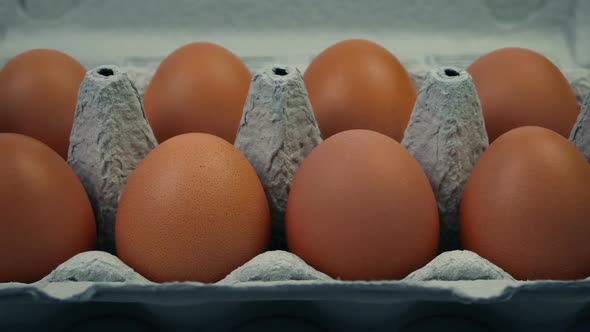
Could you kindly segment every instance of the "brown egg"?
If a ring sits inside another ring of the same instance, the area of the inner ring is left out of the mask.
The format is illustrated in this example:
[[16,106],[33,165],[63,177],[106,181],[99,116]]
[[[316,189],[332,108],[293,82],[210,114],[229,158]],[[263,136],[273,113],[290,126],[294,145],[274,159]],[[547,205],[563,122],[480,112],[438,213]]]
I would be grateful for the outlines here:
[[346,40],[329,47],[317,56],[305,71],[304,77],[305,85],[323,137],[327,138],[339,132],[352,129],[367,129],[379,132],[401,141],[412,111],[416,97],[416,91],[411,79],[396,57],[379,45],[367,40]]
[[286,218],[287,239],[290,250],[315,268],[336,278],[355,280],[369,280],[400,279],[429,262],[437,253],[439,230],[437,205],[429,181],[416,160],[398,143],[385,135],[367,130],[350,130],[334,135],[317,146],[303,162],[293,181],[288,199]]
[[509,131],[498,138],[487,150],[476,164],[464,190],[460,213],[460,227],[463,246],[496,264],[517,279],[576,279],[590,276],[590,173],[590,168],[584,158],[569,141],[553,131],[539,127],[523,127]]
[[504,48],[492,52],[483,56],[470,65],[467,70],[473,78],[482,106],[487,131],[490,142],[509,130],[523,126],[538,126],[550,129],[565,137],[569,137],[570,132],[578,116],[579,108],[575,95],[567,80],[557,67],[542,55],[527,49],[517,48]]
[[216,282],[266,249],[270,235],[270,218],[268,204],[261,184],[254,170],[245,157],[229,143],[213,135],[192,133],[174,137],[155,148],[138,166],[129,178],[119,203],[115,233],[118,256],[143,276],[157,282],[176,281]]
[[58,154],[46,145],[30,137],[18,134],[1,133],[0,141],[0,282],[33,282],[42,278],[60,264],[78,253],[94,249],[96,240],[96,228],[92,208],[85,191],[76,174]]
[[73,58],[56,50],[37,49],[22,53],[9,61],[0,72],[0,132],[20,133],[35,138],[48,145],[66,159],[70,134],[73,122],[79,87],[86,73],[85,68]]
[[157,139],[160,142],[177,135],[194,132],[209,133],[225,139],[230,143],[234,143],[251,79],[251,73],[242,61],[236,56],[221,46],[205,42],[198,42],[183,46],[172,53],[160,64],[149,85],[144,96],[145,111]]

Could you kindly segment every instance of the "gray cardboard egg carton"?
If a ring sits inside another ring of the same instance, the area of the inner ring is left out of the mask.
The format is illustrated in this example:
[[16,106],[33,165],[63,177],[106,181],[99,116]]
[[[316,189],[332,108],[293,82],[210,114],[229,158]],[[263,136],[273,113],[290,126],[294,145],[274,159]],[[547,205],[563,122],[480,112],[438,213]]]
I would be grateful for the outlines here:
[[[462,68],[486,51],[509,44],[538,49],[562,68],[583,107],[570,139],[590,161],[588,121],[590,86],[590,2],[583,0],[553,1],[535,0],[517,1],[490,0],[472,1],[375,1],[372,6],[356,1],[280,1],[245,1],[237,7],[228,1],[179,2],[163,13],[161,3],[155,0],[105,1],[59,1],[9,0],[0,2],[0,63],[30,47],[56,47],[81,60],[90,69],[81,87],[68,160],[81,179],[91,199],[98,226],[100,251],[80,253],[34,284],[0,283],[0,330],[41,330],[104,331],[115,327],[129,331],[170,330],[220,330],[253,331],[273,330],[470,331],[584,331],[590,328],[590,279],[578,281],[519,281],[473,252],[457,250],[456,215],[461,189],[473,164],[488,145],[479,104],[471,78]],[[399,281],[350,282],[332,279],[285,250],[284,230],[280,228],[290,181],[305,155],[322,140],[300,76],[313,55],[337,40],[361,36],[381,43],[402,59],[420,91],[403,143],[422,165],[436,191],[441,217],[441,249],[448,249],[425,266]],[[217,42],[238,53],[255,74],[235,145],[253,164],[267,192],[273,219],[272,250],[257,256],[214,285],[190,282],[158,284],[150,282],[112,255],[114,215],[120,191],[138,162],[157,145],[143,111],[141,98],[153,72],[165,54],[184,43],[201,39]],[[143,22],[149,16],[150,33],[133,33],[132,26]],[[283,29],[277,34],[267,34],[264,45],[257,31]],[[180,38],[158,33],[158,29],[177,31]],[[409,42],[394,39],[400,33],[416,40]],[[312,35],[294,31],[302,26],[310,27]],[[429,152],[434,148],[444,152],[435,160]],[[217,33],[222,28],[249,33]],[[471,52],[456,52],[472,42]],[[448,31],[448,35],[431,37],[441,30]],[[440,135],[438,144],[427,135]],[[492,37],[478,44],[481,35]],[[352,30],[336,32],[344,26]],[[468,27],[470,35],[460,30]],[[120,41],[133,40],[129,45]]]
[[[193,327],[247,330],[288,325],[306,329],[381,328],[401,328],[405,331],[420,331],[442,324],[456,330],[485,331],[490,328],[502,330],[528,328],[545,320],[555,323],[573,319],[573,313],[590,303],[590,281],[563,282],[551,281],[517,281],[492,263],[469,251],[455,250],[445,251],[425,266],[400,281],[355,282],[335,280],[308,265],[298,257],[284,250],[272,250],[261,254],[213,285],[190,282],[157,284],[144,278],[107,251],[114,251],[113,235],[116,206],[126,178],[142,158],[157,145],[143,111],[140,93],[124,71],[110,64],[90,70],[81,84],[68,161],[80,177],[90,197],[98,223],[99,247],[104,250],[81,253],[62,264],[42,280],[32,284],[9,283],[0,285],[0,323],[23,323],[12,311],[22,312],[28,303],[33,310],[43,310],[43,304],[67,307],[76,304],[94,304],[104,316],[82,318],[63,316],[55,328],[71,325],[82,330],[92,326],[129,324],[143,330],[148,327],[171,328]],[[442,222],[442,250],[457,247],[455,235],[460,192],[472,166],[488,144],[480,107],[471,77],[463,70],[449,67],[430,70],[424,79],[403,143],[422,165],[436,191]],[[301,161],[321,139],[299,70],[293,67],[274,64],[255,72],[235,144],[253,164],[265,188],[273,216],[273,247],[284,247],[284,230],[281,226],[290,181]],[[549,311],[529,322],[519,322],[509,309],[527,303],[536,307],[541,300]],[[590,105],[586,104],[572,135],[579,147],[588,146],[590,137],[585,132]],[[179,309],[178,317],[173,320],[160,312],[160,307]],[[50,318],[33,314],[28,323],[52,324]],[[111,310],[122,304],[140,305],[143,311],[136,309]],[[237,310],[254,304],[259,310]],[[438,159],[433,159],[432,149],[439,149]],[[215,317],[208,306],[220,308]],[[437,141],[431,135],[441,135]],[[440,179],[454,179],[447,183]]]

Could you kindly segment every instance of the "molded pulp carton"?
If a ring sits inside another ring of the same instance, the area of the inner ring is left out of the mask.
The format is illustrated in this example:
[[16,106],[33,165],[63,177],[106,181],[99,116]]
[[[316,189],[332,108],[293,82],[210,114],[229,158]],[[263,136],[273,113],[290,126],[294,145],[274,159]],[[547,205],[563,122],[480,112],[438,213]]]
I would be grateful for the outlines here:
[[[327,46],[346,38],[367,38],[379,43],[396,55],[410,72],[418,88],[425,84],[436,84],[436,77],[450,67],[459,77],[466,75],[463,69],[481,54],[506,46],[528,47],[544,54],[560,67],[570,82],[581,105],[590,91],[590,1],[582,0],[441,0],[375,0],[371,1],[333,0],[312,1],[298,0],[202,0],[198,1],[116,0],[2,0],[0,4],[0,65],[24,50],[46,47],[62,50],[80,61],[88,68],[112,69],[118,79],[127,80],[135,92],[111,97],[134,102],[139,101],[157,65],[171,51],[186,43],[202,40],[218,43],[240,56],[253,72],[264,73],[264,69],[279,63],[299,78],[311,59]],[[147,280],[110,254],[97,251],[82,253],[67,261],[39,282],[31,284],[9,283],[0,284],[0,331],[39,330],[105,331],[116,328],[128,331],[171,330],[187,331],[208,330],[261,331],[267,330],[468,331],[585,331],[590,329],[590,279],[577,281],[518,281],[491,263],[471,252],[456,250],[442,253],[427,265],[400,281],[354,282],[335,280],[309,266],[299,258],[285,251],[273,250],[256,257],[216,284],[182,283],[155,284]],[[138,102],[134,110],[142,110]]]

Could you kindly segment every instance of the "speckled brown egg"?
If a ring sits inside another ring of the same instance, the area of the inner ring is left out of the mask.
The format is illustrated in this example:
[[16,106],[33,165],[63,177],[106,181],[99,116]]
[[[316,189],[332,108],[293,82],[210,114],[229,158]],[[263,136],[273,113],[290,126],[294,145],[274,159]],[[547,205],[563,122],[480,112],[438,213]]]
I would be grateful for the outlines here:
[[569,137],[570,132],[578,116],[579,108],[576,97],[568,81],[556,66],[544,56],[531,50],[520,48],[505,48],[496,50],[481,57],[467,68],[473,79],[481,102],[486,128],[490,142],[509,130],[523,126],[538,126],[550,129],[565,137]]
[[311,103],[323,137],[327,138],[339,132],[352,129],[367,129],[379,132],[401,141],[415,103],[416,93],[413,83],[406,70],[393,54],[378,44],[367,40],[352,39],[340,42],[326,49],[316,57],[305,71],[304,79]]
[[156,138],[160,142],[177,135],[195,132],[212,134],[225,139],[230,143],[234,143],[251,79],[251,73],[242,61],[235,55],[223,47],[207,42],[196,42],[184,46],[174,51],[163,60],[153,77],[144,96],[145,111]]
[[73,122],[79,87],[86,73],[85,68],[73,58],[59,51],[46,49],[35,49],[16,56],[6,63],[0,72],[0,132],[20,133],[37,139],[51,147],[65,159],[67,155],[70,134]]
[[460,213],[461,238],[464,248],[475,252],[494,263],[518,279],[576,279],[590,277],[590,178],[590,168],[584,158],[569,141],[553,131],[539,127],[522,127],[507,132],[492,143],[476,164],[464,190]]
[[270,220],[269,209],[263,188],[254,170],[245,157],[227,141],[209,134],[193,133],[180,135],[167,140],[152,151],[138,166],[129,178],[119,204],[115,228],[116,243],[118,255],[122,260],[144,276],[156,282],[182,281],[216,282],[267,248],[270,234]]
[[20,134],[0,133],[0,282],[34,282],[45,276],[60,264],[78,253],[94,249],[96,240],[96,227],[90,202],[78,177],[62,158],[48,146],[32,138]]
[[437,205],[429,181],[417,161],[399,143],[385,135],[367,130],[350,130],[333,135],[315,148],[303,162],[293,181],[289,195],[286,213],[286,233],[290,250],[315,268],[335,278],[354,280],[369,280],[400,279],[429,262],[437,253],[439,230]]

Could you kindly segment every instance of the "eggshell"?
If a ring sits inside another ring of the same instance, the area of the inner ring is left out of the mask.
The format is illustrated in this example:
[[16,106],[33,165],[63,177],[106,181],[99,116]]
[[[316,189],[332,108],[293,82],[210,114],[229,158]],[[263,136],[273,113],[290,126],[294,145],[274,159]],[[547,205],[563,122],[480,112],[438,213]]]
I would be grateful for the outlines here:
[[95,247],[96,237],[96,228],[92,208],[83,187],[75,173],[55,151],[35,139],[20,134],[2,133],[0,139],[0,282],[33,282],[42,278],[63,262],[81,252],[91,250]]
[[353,39],[340,42],[326,49],[315,58],[305,72],[304,78],[311,103],[324,138],[327,138],[339,132],[352,129],[367,129],[379,132],[401,141],[412,111],[416,97],[415,88],[407,72],[394,55],[379,45],[370,41]]
[[186,45],[176,50],[164,59],[155,73],[144,95],[145,112],[159,142],[180,134],[195,132],[208,133],[224,138],[230,143],[234,142],[251,80],[251,73],[242,61],[236,56],[221,46],[206,42],[198,42]]
[[505,48],[494,51],[483,56],[470,65],[466,70],[472,75],[481,102],[487,130],[490,142],[511,129],[523,126],[538,126],[550,129],[568,138],[579,112],[579,106],[573,90],[564,76],[554,64],[542,55],[531,50],[520,48]]
[[590,168],[584,158],[569,141],[553,131],[538,127],[522,127],[510,131],[498,138],[487,150],[476,164],[465,188],[460,211],[461,240],[464,247],[477,253],[505,270],[517,279],[576,279],[590,277],[590,203]]
[[427,178],[416,160],[398,143],[385,135],[367,130],[350,130],[334,135],[316,147],[303,162],[293,181],[287,204],[286,219],[287,238],[290,250],[316,269],[336,278],[359,280],[400,279],[429,262],[437,253],[439,233],[438,214],[435,198]]
[[216,282],[266,249],[270,235],[270,218],[268,204],[261,184],[254,170],[245,157],[229,143],[213,135],[193,133],[173,137],[152,150],[131,175],[120,200],[115,227],[115,234],[118,257],[148,279],[158,282],[171,281],[191,281]]
[[70,136],[76,104],[79,86],[86,72],[85,68],[73,58],[59,51],[46,49],[35,49],[20,54],[8,61],[0,72],[0,132],[20,133],[35,138],[48,145],[66,159]]

